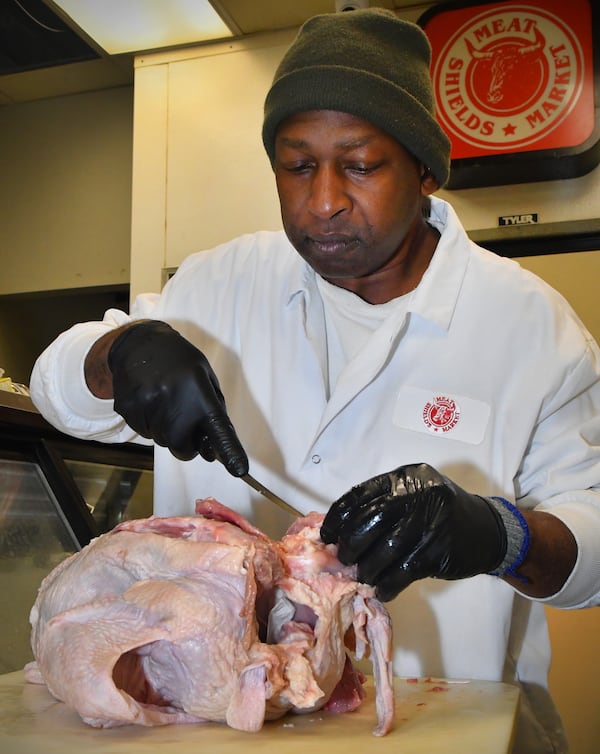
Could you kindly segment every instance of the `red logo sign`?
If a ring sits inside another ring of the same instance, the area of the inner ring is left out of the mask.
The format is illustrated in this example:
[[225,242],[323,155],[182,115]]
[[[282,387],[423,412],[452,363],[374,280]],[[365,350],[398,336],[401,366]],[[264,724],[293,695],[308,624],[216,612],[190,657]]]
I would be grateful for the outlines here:
[[447,432],[454,428],[460,419],[460,408],[453,399],[443,396],[436,396],[432,402],[427,402],[424,407],[422,415],[424,422],[428,429],[434,432]]
[[594,79],[589,0],[531,0],[528,4],[503,2],[437,13],[424,25],[433,49],[432,73],[436,94],[439,121],[452,139],[452,160],[488,154],[573,147],[584,143],[594,131]]

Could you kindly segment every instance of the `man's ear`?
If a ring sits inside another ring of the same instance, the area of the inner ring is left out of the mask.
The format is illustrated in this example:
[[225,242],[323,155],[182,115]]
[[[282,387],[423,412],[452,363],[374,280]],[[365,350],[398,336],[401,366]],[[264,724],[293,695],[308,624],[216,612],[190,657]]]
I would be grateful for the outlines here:
[[439,183],[433,174],[430,169],[423,165],[421,172],[421,187],[422,195],[428,196],[434,193],[439,187]]

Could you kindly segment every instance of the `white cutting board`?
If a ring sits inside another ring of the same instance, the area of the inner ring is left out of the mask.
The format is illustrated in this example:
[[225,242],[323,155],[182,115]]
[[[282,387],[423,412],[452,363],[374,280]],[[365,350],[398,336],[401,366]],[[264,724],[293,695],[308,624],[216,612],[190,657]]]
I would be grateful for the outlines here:
[[506,754],[510,751],[518,704],[519,690],[511,685],[482,681],[448,681],[395,679],[396,701],[396,726],[386,737],[374,737],[371,732],[376,720],[372,679],[367,682],[367,697],[357,712],[338,715],[323,712],[289,716],[267,723],[258,733],[243,733],[218,724],[178,725],[149,728],[134,725],[109,729],[94,729],[84,724],[76,713],[54,699],[44,687],[25,683],[22,671],[0,676],[0,751],[9,754],[160,754],[236,754],[247,752],[298,754],[363,754],[368,751],[372,754],[472,754]]

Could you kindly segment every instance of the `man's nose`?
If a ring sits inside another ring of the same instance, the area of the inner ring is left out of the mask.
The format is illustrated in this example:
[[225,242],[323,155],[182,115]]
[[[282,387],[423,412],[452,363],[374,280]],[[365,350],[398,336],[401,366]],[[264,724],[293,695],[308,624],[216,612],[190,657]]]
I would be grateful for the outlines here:
[[323,219],[330,219],[344,210],[351,208],[352,203],[347,190],[347,186],[343,174],[334,166],[318,166],[312,178],[310,196],[308,202],[308,209],[316,216]]

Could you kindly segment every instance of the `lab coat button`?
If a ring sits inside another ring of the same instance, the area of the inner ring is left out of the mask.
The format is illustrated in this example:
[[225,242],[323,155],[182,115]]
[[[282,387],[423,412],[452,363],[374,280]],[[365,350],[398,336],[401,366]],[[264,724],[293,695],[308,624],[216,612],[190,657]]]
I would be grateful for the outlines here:
[[321,458],[318,454],[314,454],[311,459],[314,464],[319,464],[321,460]]

